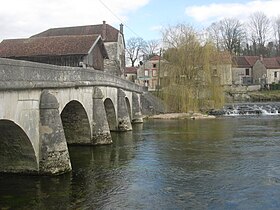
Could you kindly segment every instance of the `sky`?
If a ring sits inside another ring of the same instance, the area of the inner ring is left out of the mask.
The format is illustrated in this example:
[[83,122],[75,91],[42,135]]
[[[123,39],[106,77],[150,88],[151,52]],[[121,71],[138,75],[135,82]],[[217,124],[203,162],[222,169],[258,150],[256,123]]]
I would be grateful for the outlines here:
[[246,21],[251,14],[258,11],[264,12],[269,17],[275,17],[280,16],[280,0],[183,0],[83,0],[7,0],[0,0],[0,42],[4,39],[23,38],[27,38],[35,34],[51,28],[73,26],[101,24],[105,20],[107,24],[111,25],[119,29],[119,23],[124,23],[124,34],[126,40],[132,37],[142,37],[145,41],[161,38],[161,32],[162,28],[180,23],[186,23],[198,29],[203,29],[210,25],[212,22],[220,20],[224,18],[237,18],[242,21]]

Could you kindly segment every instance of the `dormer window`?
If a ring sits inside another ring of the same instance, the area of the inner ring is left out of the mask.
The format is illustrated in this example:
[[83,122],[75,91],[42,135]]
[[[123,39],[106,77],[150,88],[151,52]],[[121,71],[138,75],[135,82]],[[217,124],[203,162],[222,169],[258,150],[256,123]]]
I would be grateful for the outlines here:
[[158,66],[155,64],[153,64],[153,68],[156,68]]

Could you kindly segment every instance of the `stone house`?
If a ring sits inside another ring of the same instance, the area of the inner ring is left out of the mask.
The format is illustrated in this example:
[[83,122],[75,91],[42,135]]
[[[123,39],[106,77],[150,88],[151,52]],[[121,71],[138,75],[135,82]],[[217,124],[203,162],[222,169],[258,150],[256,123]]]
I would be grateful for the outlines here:
[[253,79],[255,84],[267,84],[269,85],[275,83],[279,83],[280,79],[280,58],[264,58],[260,57],[260,59],[254,64],[253,69]]
[[154,91],[159,87],[165,83],[165,79],[167,76],[167,72],[162,69],[164,68],[161,68],[164,62],[167,62],[159,56],[156,55],[151,58],[143,63],[139,68],[137,72],[137,77],[139,85],[141,85],[147,87],[149,91]]
[[73,35],[71,36],[40,37],[36,37],[24,39],[11,39],[3,40],[0,44],[0,57],[21,60],[25,60],[30,61],[50,64],[62,66],[68,66],[79,67],[77,66],[91,67],[98,70],[104,70],[104,60],[109,57],[106,50],[100,35],[85,35],[77,36]]
[[232,58],[232,84],[237,85],[249,85],[254,84],[253,77],[253,67],[259,58],[259,56],[236,56]]
[[57,37],[58,36],[77,36],[96,35],[100,35],[106,49],[109,59],[104,60],[104,69],[105,71],[118,76],[124,76],[125,62],[125,42],[123,32],[123,25],[121,24],[119,30],[115,28],[103,21],[102,24],[93,25],[79,26],[72,27],[52,28],[37,34],[29,38]]
[[218,76],[220,81],[220,84],[224,86],[228,86],[232,85],[232,62],[231,55],[228,53],[220,53],[218,60],[218,62],[214,57],[212,61],[213,63],[211,64],[213,72],[212,75],[214,76]]
[[137,72],[138,68],[136,67],[126,67],[125,70],[124,74],[125,78],[126,79],[132,82],[135,82],[137,78]]

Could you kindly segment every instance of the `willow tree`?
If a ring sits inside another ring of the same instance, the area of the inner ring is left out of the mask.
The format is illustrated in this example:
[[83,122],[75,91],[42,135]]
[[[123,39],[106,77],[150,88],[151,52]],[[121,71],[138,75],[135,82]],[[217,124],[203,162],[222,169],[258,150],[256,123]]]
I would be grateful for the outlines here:
[[223,92],[220,83],[219,71],[217,67],[220,61],[219,57],[220,55],[214,45],[210,43],[201,41],[199,35],[192,27],[182,24],[168,27],[163,30],[163,40],[166,48],[167,48],[164,54],[164,59],[168,61],[162,67],[164,72],[167,72],[169,82],[167,86],[163,88],[162,96],[166,103],[175,111],[183,112],[194,111],[198,111],[202,109],[215,108],[220,107],[223,102]]

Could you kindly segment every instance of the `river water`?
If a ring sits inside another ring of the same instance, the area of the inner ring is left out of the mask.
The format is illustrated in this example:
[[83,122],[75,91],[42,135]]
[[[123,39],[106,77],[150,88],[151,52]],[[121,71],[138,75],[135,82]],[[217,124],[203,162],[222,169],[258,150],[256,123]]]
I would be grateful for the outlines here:
[[0,175],[0,209],[157,209],[280,209],[280,116],[256,116],[220,117],[216,119],[198,120],[148,120],[142,125],[136,125],[133,132],[119,133],[113,133],[113,145],[93,147],[77,146],[69,148],[73,169],[71,173],[55,177],[20,176],[16,175]]

